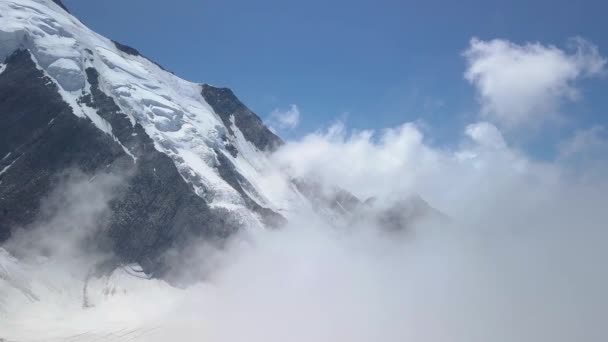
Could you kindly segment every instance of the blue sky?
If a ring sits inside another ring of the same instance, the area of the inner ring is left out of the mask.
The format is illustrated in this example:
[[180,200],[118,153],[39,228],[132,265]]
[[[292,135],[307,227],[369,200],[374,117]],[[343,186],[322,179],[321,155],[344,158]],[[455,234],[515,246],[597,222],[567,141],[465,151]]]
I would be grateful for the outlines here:
[[[345,118],[349,127],[356,129],[378,129],[395,126],[407,121],[423,120],[431,143],[441,144],[452,141],[462,134],[462,127],[476,119],[480,110],[474,87],[463,76],[467,66],[463,53],[472,37],[488,40],[498,38],[518,44],[538,42],[563,48],[570,37],[579,36],[596,45],[603,56],[608,55],[608,25],[605,18],[608,8],[604,1],[433,1],[285,1],[117,0],[91,1],[63,0],[71,11],[90,27],[103,35],[130,45],[184,78],[232,88],[245,103],[262,117],[267,117],[275,109],[287,110],[291,104],[296,104],[301,114],[300,124],[294,129],[280,132],[287,137],[296,137],[323,127],[339,118]],[[580,99],[566,104],[561,110],[577,118],[532,139],[523,139],[525,147],[540,155],[551,155],[556,141],[574,130],[606,123],[606,77],[579,81]]]

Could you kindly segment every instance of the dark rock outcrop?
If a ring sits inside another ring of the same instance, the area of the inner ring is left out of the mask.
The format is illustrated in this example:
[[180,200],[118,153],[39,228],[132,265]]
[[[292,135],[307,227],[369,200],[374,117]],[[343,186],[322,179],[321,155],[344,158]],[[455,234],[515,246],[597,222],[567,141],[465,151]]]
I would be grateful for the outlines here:
[[6,240],[14,227],[25,227],[37,218],[40,202],[56,185],[57,175],[69,168],[76,168],[90,175],[100,172],[119,173],[126,176],[125,182],[117,191],[110,205],[112,213],[106,227],[100,230],[106,233],[120,262],[139,262],[148,273],[158,274],[167,268],[162,263],[164,252],[172,247],[178,247],[195,236],[211,241],[224,239],[240,227],[223,209],[211,209],[202,198],[196,195],[190,185],[185,182],[171,159],[154,148],[153,143],[139,124],[132,125],[113,100],[99,89],[96,69],[87,69],[87,75],[92,93],[85,95],[79,100],[96,109],[97,113],[112,126],[113,137],[97,128],[90,120],[74,115],[69,105],[64,102],[55,84],[36,67],[28,51],[20,50],[8,57],[6,69],[0,76],[0,154],[4,158],[0,163],[0,170],[5,170],[0,176],[0,240]]
[[[432,220],[436,222],[444,222],[449,220],[447,216],[433,207],[427,202],[419,196],[415,195],[407,198],[403,198],[393,202],[389,207],[383,208],[376,213],[376,221],[379,226],[391,231],[397,231],[408,230],[416,224],[424,220]],[[375,207],[375,200],[368,199],[365,203],[369,207]]]
[[321,184],[308,179],[297,179],[292,181],[300,193],[309,200],[309,201],[317,211],[331,210],[334,215],[343,216],[348,216],[353,214],[361,207],[362,203],[358,198],[346,190],[336,187],[326,188]]
[[220,151],[215,150],[219,164],[217,169],[221,177],[232,187],[239,193],[244,200],[247,207],[258,214],[266,226],[277,228],[287,223],[287,220],[281,215],[268,208],[263,207],[248,195],[259,196],[254,188],[245,177],[238,173],[231,161]]
[[137,56],[142,56],[140,52],[136,49],[127,45],[125,45],[121,43],[114,40],[112,40],[113,44],[115,45],[117,49],[130,55]]
[[69,13],[71,12],[67,9],[67,8],[62,2],[61,0],[51,0],[58,5],[64,10]]
[[257,147],[260,151],[273,151],[284,143],[282,140],[265,126],[262,120],[239,100],[229,88],[220,88],[211,86],[207,84],[203,84],[201,93],[205,100],[220,117],[231,134],[234,134],[231,128],[232,126],[231,117],[234,117],[234,124],[243,134],[246,139]]
[[147,57],[143,55],[136,49],[130,46],[126,45],[114,40],[111,40],[117,49],[123,52],[133,56],[138,56],[144,58],[153,63],[161,69],[165,71],[171,72],[170,71],[166,70],[163,66]]
[[10,237],[10,227],[27,225],[35,219],[40,201],[55,185],[53,175],[76,165],[85,173],[92,173],[101,167],[126,156],[119,146],[108,136],[100,133],[98,129],[88,121],[73,114],[71,109],[62,99],[55,84],[36,67],[28,51],[18,50],[6,59],[6,69],[0,76],[0,154],[3,158],[0,164],[0,170],[5,170],[0,176],[0,236],[4,239]]

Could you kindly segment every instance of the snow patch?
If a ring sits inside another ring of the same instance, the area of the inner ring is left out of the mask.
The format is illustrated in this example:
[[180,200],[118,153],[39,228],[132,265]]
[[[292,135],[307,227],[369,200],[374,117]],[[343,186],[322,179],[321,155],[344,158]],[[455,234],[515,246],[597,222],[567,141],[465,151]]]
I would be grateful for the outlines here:
[[11,54],[16,50],[21,47],[24,40],[25,34],[25,30],[19,29],[19,25],[14,25],[14,23],[11,23],[13,25],[6,25],[10,23],[3,17],[4,24],[0,26],[0,61],[3,61]]
[[0,175],[4,174],[6,172],[12,167],[19,158],[17,158],[8,165],[1,170],[0,171]]
[[[168,311],[186,292],[158,279],[150,279],[138,265],[128,265],[117,269],[109,275],[100,277],[86,276],[78,272],[59,267],[50,259],[28,260],[17,259],[4,249],[0,247],[0,341],[95,341],[125,341],[140,338],[155,327],[142,326],[142,312],[148,314],[153,318],[160,313]],[[131,311],[124,308],[144,308]],[[158,298],[151,303],[148,298]]]
[[[166,71],[144,57],[127,54],[119,50],[112,41],[92,31],[75,18],[48,0],[13,0],[0,2],[0,57],[6,57],[19,48],[28,49],[37,65],[58,87],[62,97],[71,107],[75,115],[90,119],[95,126],[112,137],[135,162],[135,156],[113,135],[111,125],[97,114],[97,110],[79,102],[81,95],[90,94],[90,85],[86,80],[86,69],[90,67],[98,71],[99,89],[112,98],[133,125],[140,124],[153,142],[156,149],[172,159],[183,179],[189,183],[197,194],[215,205],[233,209],[255,221],[256,215],[250,212],[241,196],[217,172],[218,164],[215,151],[225,154],[253,187],[247,190],[257,202],[272,209],[284,208],[301,199],[285,181],[280,187],[271,186],[280,176],[278,170],[273,170],[270,179],[262,174],[270,170],[266,155],[257,149],[243,137],[240,131],[232,125],[237,138],[232,138],[222,120],[204,100],[200,84],[184,80]],[[226,137],[238,149],[238,156],[234,158],[226,152]]]
[[85,82],[85,76],[79,65],[73,60],[64,58],[60,58],[48,66],[47,73],[56,80],[65,91],[73,91],[84,88]]

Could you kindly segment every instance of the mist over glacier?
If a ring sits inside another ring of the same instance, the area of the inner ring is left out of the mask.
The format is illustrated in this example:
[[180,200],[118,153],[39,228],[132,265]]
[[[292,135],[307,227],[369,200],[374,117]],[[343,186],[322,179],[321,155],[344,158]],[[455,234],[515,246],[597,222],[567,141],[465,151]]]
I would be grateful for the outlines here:
[[[477,106],[448,143],[437,145],[427,122],[415,120],[381,130],[353,130],[344,120],[285,142],[271,130],[293,129],[306,118],[305,107],[296,105],[270,113],[265,123],[228,89],[186,81],[128,47],[97,34],[67,12],[59,0],[0,0],[0,56],[7,61],[0,65],[0,104],[10,120],[0,121],[3,132],[14,135],[2,148],[0,175],[2,209],[0,257],[0,342],[45,341],[298,341],[535,342],[606,341],[607,271],[608,136],[602,123],[571,125],[577,119],[567,106],[585,97],[581,81],[605,78],[607,61],[597,46],[581,37],[572,37],[564,48],[539,42],[516,43],[503,39],[485,40],[473,37],[456,58],[463,59],[462,79],[476,92]],[[554,146],[556,155],[539,159],[525,145],[557,127],[568,134]],[[32,116],[18,131],[9,124],[22,121],[22,112]],[[310,198],[297,182],[312,187]],[[342,206],[355,197],[354,209]]]
[[[602,312],[608,303],[605,291],[608,277],[601,266],[606,257],[605,205],[608,181],[595,159],[591,170],[565,161],[539,162],[510,147],[503,139],[480,134],[480,129],[500,134],[484,125],[466,127],[461,143],[451,151],[427,146],[422,131],[414,124],[408,124],[374,135],[333,127],[288,144],[273,157],[292,174],[317,176],[328,186],[338,184],[360,195],[379,195],[389,200],[419,192],[450,217],[448,221],[421,221],[407,230],[395,232],[365,221],[332,226],[304,210],[283,229],[270,231],[251,229],[234,236],[226,246],[195,245],[190,259],[183,275],[204,269],[205,279],[185,287],[146,277],[133,265],[120,268],[108,276],[87,277],[90,267],[106,257],[86,248],[86,231],[97,229],[94,222],[100,218],[116,180],[73,178],[48,199],[49,214],[38,224],[50,226],[47,235],[29,231],[9,241],[2,257],[2,292],[0,330],[4,339],[19,341],[56,338],[126,340],[159,341],[167,339],[225,341],[368,341],[372,340],[455,341],[601,341],[606,335]],[[295,152],[307,162],[298,166],[287,157]],[[18,255],[19,246],[29,246],[27,259]],[[73,224],[75,230],[52,231]],[[78,207],[84,203],[94,203],[88,210]],[[394,177],[401,177],[398,183],[387,182]],[[354,178],[337,178],[342,172]]]

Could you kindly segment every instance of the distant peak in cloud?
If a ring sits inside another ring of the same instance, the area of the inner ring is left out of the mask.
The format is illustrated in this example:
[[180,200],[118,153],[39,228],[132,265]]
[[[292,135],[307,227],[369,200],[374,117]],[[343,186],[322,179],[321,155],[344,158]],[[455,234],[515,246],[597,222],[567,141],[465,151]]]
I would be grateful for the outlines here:
[[300,111],[297,105],[291,104],[287,110],[284,110],[277,108],[272,111],[269,116],[268,123],[273,129],[284,130],[289,130],[293,129],[297,127],[300,121]]
[[600,53],[596,46],[580,37],[569,39],[566,50],[550,45],[544,45],[538,42],[519,45],[507,40],[497,39],[486,41],[475,38],[471,39],[468,49],[463,53],[468,65],[464,77],[476,88],[482,108],[482,114],[486,119],[508,128],[518,127],[529,124],[537,125],[558,114],[560,105],[566,101],[575,101],[580,97],[577,82],[584,78],[601,76],[605,73],[607,60]]

